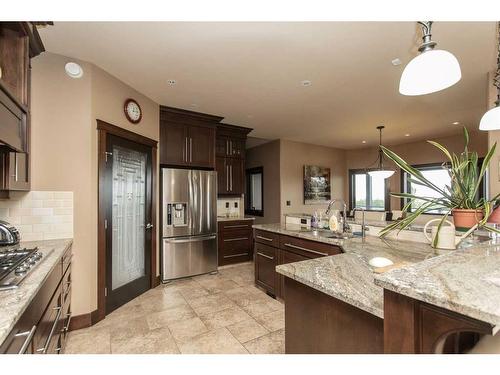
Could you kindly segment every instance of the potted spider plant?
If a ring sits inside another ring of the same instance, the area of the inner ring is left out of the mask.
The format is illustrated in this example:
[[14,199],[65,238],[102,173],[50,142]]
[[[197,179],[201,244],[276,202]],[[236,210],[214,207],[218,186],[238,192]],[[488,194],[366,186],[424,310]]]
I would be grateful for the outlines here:
[[441,212],[443,216],[438,225],[437,233],[450,214],[453,216],[455,226],[458,230],[465,231],[476,225],[491,231],[498,232],[495,228],[488,227],[486,223],[500,194],[490,199],[480,198],[478,193],[481,181],[487,169],[496,148],[496,142],[489,150],[480,167],[478,165],[478,152],[472,152],[468,150],[469,140],[469,135],[465,126],[463,131],[465,144],[464,149],[460,154],[451,153],[442,145],[433,141],[426,141],[437,148],[444,154],[448,161],[443,164],[443,168],[447,170],[450,176],[451,183],[443,188],[439,187],[424,177],[420,171],[413,167],[395,153],[385,147],[380,146],[386,156],[405,172],[409,175],[409,181],[413,184],[424,186],[436,193],[434,197],[426,196],[420,196],[410,193],[390,193],[395,197],[406,199],[407,202],[403,208],[403,219],[387,226],[381,231],[381,237],[396,229],[402,230],[410,226],[421,214]]

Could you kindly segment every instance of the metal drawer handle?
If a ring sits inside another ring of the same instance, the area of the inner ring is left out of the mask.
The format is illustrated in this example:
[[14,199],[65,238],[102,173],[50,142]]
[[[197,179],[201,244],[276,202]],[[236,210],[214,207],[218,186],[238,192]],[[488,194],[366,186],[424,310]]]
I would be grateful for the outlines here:
[[312,250],[302,247],[291,244],[285,243],[285,245],[284,246],[296,249],[305,251],[311,253],[324,256],[328,256],[329,254]]
[[248,255],[248,251],[247,253],[241,253],[233,255],[222,256],[224,257],[222,258],[231,258],[238,257],[246,255]]
[[54,308],[54,310],[58,310],[57,314],[50,332],[48,337],[43,348],[40,348],[35,351],[40,352],[42,352],[40,353],[45,354],[51,341],[55,331],[57,325],[59,321],[62,310],[62,306],[57,306],[59,307]]
[[15,337],[20,337],[27,336],[21,347],[21,348],[18,353],[19,354],[23,354],[26,350],[34,334],[36,329],[36,325],[34,325],[31,329],[31,330],[15,334]]
[[241,237],[239,238],[229,239],[225,239],[222,241],[227,242],[238,241],[247,240],[250,238],[246,237]]
[[273,242],[273,239],[265,237],[258,235],[257,234],[256,238],[271,242]]
[[69,331],[69,328],[72,316],[71,311],[67,313],[66,316],[68,319],[67,323],[65,327],[63,327],[62,332],[64,333]]
[[242,224],[238,225],[229,225],[223,227],[225,228],[236,228],[247,227],[250,225],[246,224]]
[[258,252],[257,251],[257,255],[259,255],[268,259],[273,260],[274,260],[274,257],[269,256],[265,254]]

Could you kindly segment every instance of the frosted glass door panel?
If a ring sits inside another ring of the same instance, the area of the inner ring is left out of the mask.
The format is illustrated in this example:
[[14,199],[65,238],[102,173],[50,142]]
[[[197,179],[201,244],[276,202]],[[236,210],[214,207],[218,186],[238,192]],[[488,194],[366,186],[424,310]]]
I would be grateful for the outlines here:
[[112,193],[112,290],[116,289],[146,274],[145,263],[145,248],[146,170],[147,154],[117,146],[113,146],[113,157],[112,176],[113,180]]

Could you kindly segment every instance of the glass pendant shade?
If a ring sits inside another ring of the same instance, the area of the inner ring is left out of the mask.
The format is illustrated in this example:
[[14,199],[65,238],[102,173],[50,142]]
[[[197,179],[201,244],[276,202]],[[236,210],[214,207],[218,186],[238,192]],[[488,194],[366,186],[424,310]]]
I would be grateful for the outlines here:
[[400,81],[399,92],[404,95],[411,96],[423,95],[439,91],[447,88],[458,82],[461,78],[461,70],[458,61],[454,55],[447,51],[441,50],[429,50],[423,52],[414,58],[408,63],[403,72]]
[[380,170],[373,170],[368,172],[369,175],[373,178],[381,178],[385,179],[390,177],[396,172],[392,170],[386,170],[382,169]]
[[488,131],[493,130],[500,130],[500,106],[496,106],[485,113],[481,119],[479,127],[480,130]]

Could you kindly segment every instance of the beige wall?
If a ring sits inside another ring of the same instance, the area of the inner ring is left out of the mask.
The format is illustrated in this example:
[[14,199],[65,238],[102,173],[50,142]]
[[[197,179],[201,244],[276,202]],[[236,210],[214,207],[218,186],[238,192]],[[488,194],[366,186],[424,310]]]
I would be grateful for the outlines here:
[[[97,308],[97,142],[96,119],[98,118],[154,139],[158,140],[159,112],[158,105],[112,76],[91,64],[51,53],[44,53],[33,60],[32,81],[32,190],[74,191],[74,254],[72,310],[75,315],[91,312]],[[123,113],[123,101],[129,97],[135,98],[141,106],[144,114],[140,125],[129,124]],[[64,73],[64,64],[71,60],[80,63],[85,73],[81,79],[72,79]]]
[[[446,160],[443,154],[436,148],[425,141],[421,141],[387,147],[411,164],[420,164],[444,162]],[[348,198],[348,173],[349,169],[361,169],[366,168],[373,164],[377,159],[377,148],[362,148],[364,149],[350,150],[346,151],[346,165],[345,184],[346,198]],[[481,157],[486,154],[488,138],[486,133],[477,131],[470,133],[470,150],[477,151]],[[458,153],[463,150],[463,134],[458,135],[434,139],[452,152]],[[390,192],[400,192],[401,188],[400,183],[400,172],[398,168],[395,168],[396,171],[390,179]],[[400,210],[400,201],[396,198],[391,198],[391,210]],[[394,164],[386,164],[391,166],[394,167]]]
[[[497,144],[496,151],[490,163],[489,170],[489,180],[490,198],[500,193],[500,130],[494,131],[488,131],[488,144],[491,148],[496,141]],[[492,85],[493,77],[493,72],[488,74],[487,98],[487,102],[485,108],[485,112],[489,109],[494,107],[497,99],[497,89]]]
[[272,223],[280,222],[280,140],[275,140],[246,150],[246,168],[263,167],[264,175],[264,217],[256,217],[255,224]]
[[[325,210],[328,205],[305,205],[303,202],[303,175],[304,165],[314,165],[331,168],[331,198],[344,198],[345,194],[345,152],[344,150],[284,140],[281,140],[280,163],[281,197],[281,221],[284,221],[284,214],[289,213],[307,213],[311,214],[318,210]],[[286,205],[287,200],[291,201],[291,206]]]

